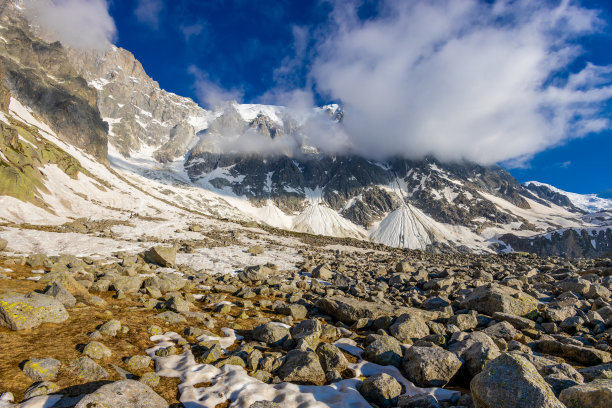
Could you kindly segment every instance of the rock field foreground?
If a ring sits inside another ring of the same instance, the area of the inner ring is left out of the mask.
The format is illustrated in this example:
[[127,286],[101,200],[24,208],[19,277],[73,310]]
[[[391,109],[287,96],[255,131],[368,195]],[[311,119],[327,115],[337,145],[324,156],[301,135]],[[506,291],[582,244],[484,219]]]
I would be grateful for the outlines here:
[[[10,240],[0,240],[0,407],[260,407],[470,407],[485,408],[536,407],[600,408],[612,406],[612,303],[612,259],[569,260],[522,254],[498,255],[437,254],[393,249],[368,243],[295,234],[268,238],[264,231],[252,226],[216,234],[201,232],[203,240],[166,240],[141,245],[142,250],[121,251],[99,256],[50,255],[19,252]],[[233,270],[227,273],[198,267],[197,258],[183,262],[204,249],[226,251]],[[279,254],[288,253],[283,269],[270,262],[270,254]],[[82,229],[82,240],[102,232]],[[189,232],[199,234],[200,226],[190,225]]]

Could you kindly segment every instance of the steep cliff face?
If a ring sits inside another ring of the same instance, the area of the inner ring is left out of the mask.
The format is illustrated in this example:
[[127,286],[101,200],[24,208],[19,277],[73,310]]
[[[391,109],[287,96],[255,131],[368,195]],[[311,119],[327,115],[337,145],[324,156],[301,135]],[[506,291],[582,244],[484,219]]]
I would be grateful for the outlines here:
[[107,162],[107,124],[102,121],[97,105],[97,95],[78,74],[69,60],[65,48],[59,43],[48,43],[38,38],[31,32],[27,23],[16,11],[12,2],[3,2],[0,7],[0,59],[4,68],[4,83],[13,95],[29,107],[38,116],[44,119],[63,140],[86,151],[102,162]]
[[558,256],[572,258],[595,258],[612,252],[612,228],[608,227],[603,228],[581,229],[572,229],[557,231],[550,233],[533,237],[519,237],[509,234],[501,236],[500,240],[509,245],[513,251],[517,251],[534,253],[540,256]]
[[168,162],[185,155],[195,138],[195,127],[202,127],[201,122],[206,120],[206,112],[190,99],[181,97],[160,89],[159,84],[148,76],[141,65],[130,52],[110,45],[106,51],[87,51],[70,49],[69,57],[78,71],[97,92],[97,105],[104,119],[110,124],[109,141],[124,157],[144,149],[155,151],[155,157],[161,162]]

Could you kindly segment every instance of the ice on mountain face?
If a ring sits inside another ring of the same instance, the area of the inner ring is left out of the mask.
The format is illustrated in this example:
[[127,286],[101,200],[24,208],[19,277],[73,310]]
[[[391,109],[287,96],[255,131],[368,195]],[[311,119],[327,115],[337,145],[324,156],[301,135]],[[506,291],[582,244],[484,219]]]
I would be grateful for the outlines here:
[[568,192],[547,184],[534,181],[525,182],[525,185],[533,185],[546,187],[552,191],[565,196],[577,207],[588,212],[594,212],[612,210],[612,199],[601,198],[595,194],[580,194]]
[[413,249],[426,249],[427,246],[433,243],[433,239],[440,240],[444,240],[440,231],[424,213],[407,204],[402,204],[399,208],[389,214],[370,234],[370,240],[394,247]]
[[347,237],[362,238],[364,234],[363,230],[359,227],[341,216],[332,209],[321,204],[314,203],[309,206],[301,213],[295,217],[292,229],[296,231],[318,235],[332,236],[337,237]]

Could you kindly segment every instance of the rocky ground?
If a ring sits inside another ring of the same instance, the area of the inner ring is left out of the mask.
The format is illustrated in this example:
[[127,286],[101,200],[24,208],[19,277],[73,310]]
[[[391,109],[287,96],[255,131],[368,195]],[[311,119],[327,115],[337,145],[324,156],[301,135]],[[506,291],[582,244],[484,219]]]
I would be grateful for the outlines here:
[[[369,407],[609,407],[612,403],[612,303],[612,259],[569,260],[522,254],[499,255],[437,254],[393,249],[360,241],[342,241],[296,234],[262,240],[256,245],[244,245],[258,237],[255,227],[241,234],[203,231],[201,240],[164,239],[162,245],[99,256],[16,254],[10,241],[0,239],[0,388],[0,407]],[[201,247],[225,247],[243,245],[234,258],[235,272],[222,273],[178,260]],[[85,225],[82,237],[101,234],[112,237],[107,223]],[[292,264],[274,265],[269,259],[284,245]],[[190,232],[200,232],[198,225],[191,225]]]

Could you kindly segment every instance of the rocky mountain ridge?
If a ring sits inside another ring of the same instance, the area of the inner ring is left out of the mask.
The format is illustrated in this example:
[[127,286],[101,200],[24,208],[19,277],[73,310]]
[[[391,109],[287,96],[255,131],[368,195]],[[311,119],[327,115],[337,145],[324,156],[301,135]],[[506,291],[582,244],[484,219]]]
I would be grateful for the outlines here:
[[[53,124],[59,138],[106,163],[106,148],[113,169],[163,185],[158,191],[173,190],[173,202],[194,202],[189,191],[200,190],[199,196],[213,197],[214,207],[233,208],[232,213],[275,227],[308,233],[371,239],[384,244],[409,248],[450,251],[505,251],[521,249],[545,253],[553,247],[528,238],[539,236],[550,241],[550,232],[559,230],[562,243],[554,253],[599,255],[605,253],[607,234],[603,234],[602,242],[584,238],[586,229],[601,226],[562,192],[532,183],[523,186],[501,167],[468,163],[443,163],[432,157],[415,160],[399,158],[376,161],[350,154],[329,154],[315,147],[313,130],[332,133],[341,128],[344,112],[340,106],[331,105],[305,112],[278,106],[246,105],[229,102],[207,112],[191,100],[163,91],[130,52],[110,45],[104,52],[67,49],[57,43],[49,45],[30,32],[25,22],[9,5],[2,8],[6,34],[12,42],[5,42],[2,56],[12,68],[6,71],[6,84],[11,94],[46,123]],[[88,123],[97,124],[85,132],[79,129],[77,137],[65,128],[78,129]],[[29,80],[15,80],[22,71],[30,74]],[[54,97],[38,98],[40,88]],[[65,111],[57,107],[68,102],[73,107]],[[568,229],[576,231],[569,240],[563,232]],[[44,65],[39,54],[47,56]]]

